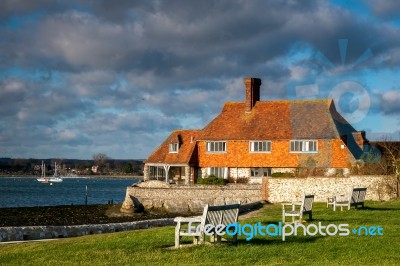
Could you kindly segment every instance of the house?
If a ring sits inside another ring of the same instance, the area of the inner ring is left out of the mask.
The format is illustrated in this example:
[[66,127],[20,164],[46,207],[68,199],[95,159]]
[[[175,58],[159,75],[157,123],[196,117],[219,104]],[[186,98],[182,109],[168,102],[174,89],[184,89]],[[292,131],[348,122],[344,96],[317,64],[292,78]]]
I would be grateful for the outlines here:
[[262,176],[270,176],[274,173],[294,172],[300,169],[322,169],[324,175],[333,175],[339,170],[346,173],[351,166],[361,157],[364,147],[368,142],[363,131],[357,131],[337,112],[333,99],[301,100],[286,100],[260,101],[260,92],[261,80],[257,78],[244,78],[246,98],[244,102],[227,102],[218,116],[202,129],[198,130],[176,130],[153,152],[145,162],[144,173],[144,179],[171,180],[184,181],[188,184],[193,183],[199,177],[205,177],[211,174],[228,179],[247,178],[254,182],[260,181]]
[[91,167],[91,171],[94,173],[98,173],[99,169],[99,166],[98,165],[94,165]]

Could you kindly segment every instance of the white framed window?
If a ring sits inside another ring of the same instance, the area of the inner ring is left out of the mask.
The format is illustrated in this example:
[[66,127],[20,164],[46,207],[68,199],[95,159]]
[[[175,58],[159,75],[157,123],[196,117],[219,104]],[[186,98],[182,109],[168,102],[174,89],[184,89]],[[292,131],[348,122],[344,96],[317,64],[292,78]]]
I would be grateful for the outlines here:
[[217,141],[213,142],[208,142],[206,143],[207,147],[207,152],[226,152],[226,142],[224,141]]
[[172,153],[178,153],[179,148],[179,144],[177,143],[170,143],[169,146],[169,152]]
[[207,168],[207,176],[211,175],[215,175],[217,177],[227,179],[228,172],[228,168],[224,167],[211,167]]
[[318,150],[318,144],[317,140],[291,140],[290,143],[290,152],[297,153],[316,153]]
[[250,146],[249,148],[250,152],[258,153],[262,153],[271,152],[271,141],[250,141],[249,146]]
[[264,177],[271,176],[272,168],[268,167],[253,167],[255,168],[250,168],[251,172],[251,177]]

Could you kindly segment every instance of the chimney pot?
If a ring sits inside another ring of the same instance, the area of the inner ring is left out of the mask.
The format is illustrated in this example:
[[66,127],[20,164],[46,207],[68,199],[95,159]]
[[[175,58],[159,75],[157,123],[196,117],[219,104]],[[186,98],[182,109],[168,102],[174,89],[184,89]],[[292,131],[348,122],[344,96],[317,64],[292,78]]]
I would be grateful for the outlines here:
[[251,112],[252,108],[253,108],[257,101],[260,101],[260,91],[261,79],[248,77],[249,78],[244,78],[244,82],[246,90],[245,112]]

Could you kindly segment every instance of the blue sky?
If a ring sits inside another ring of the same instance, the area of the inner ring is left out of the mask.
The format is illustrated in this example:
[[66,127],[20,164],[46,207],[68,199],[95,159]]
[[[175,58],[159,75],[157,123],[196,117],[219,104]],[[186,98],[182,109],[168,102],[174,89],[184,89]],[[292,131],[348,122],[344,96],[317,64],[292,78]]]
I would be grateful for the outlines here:
[[115,159],[145,159],[175,129],[201,129],[218,114],[226,101],[244,101],[243,78],[248,76],[262,78],[261,100],[287,99],[334,98],[338,109],[358,130],[366,130],[368,139],[377,140],[384,138],[399,139],[400,109],[400,2],[387,0],[345,1],[204,1],[191,2],[179,0],[165,1],[99,1],[5,0],[0,3],[0,157],[49,158],[47,157],[89,159],[96,153],[104,153]]

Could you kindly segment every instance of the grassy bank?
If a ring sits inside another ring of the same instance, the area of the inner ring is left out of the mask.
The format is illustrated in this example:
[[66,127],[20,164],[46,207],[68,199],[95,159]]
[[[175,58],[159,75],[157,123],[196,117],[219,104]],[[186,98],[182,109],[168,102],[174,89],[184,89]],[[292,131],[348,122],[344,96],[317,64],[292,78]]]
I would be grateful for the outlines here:
[[[383,236],[359,236],[351,233],[347,236],[291,236],[284,242],[278,237],[256,237],[250,241],[246,241],[242,235],[237,245],[226,243],[219,245],[208,245],[182,248],[178,250],[169,249],[174,243],[174,227],[169,227],[135,231],[57,240],[57,241],[0,245],[0,265],[350,265],[398,265],[400,258],[400,201],[384,202],[367,202],[367,208],[362,210],[338,211],[334,212],[330,209],[326,209],[324,204],[318,203],[315,207],[313,224],[320,222],[325,225],[330,224],[349,224],[349,229],[361,226],[379,226],[383,228]],[[281,218],[281,205],[265,205],[258,216],[239,221],[241,224],[262,222],[267,223],[278,223]],[[186,244],[191,241],[187,237]]]

